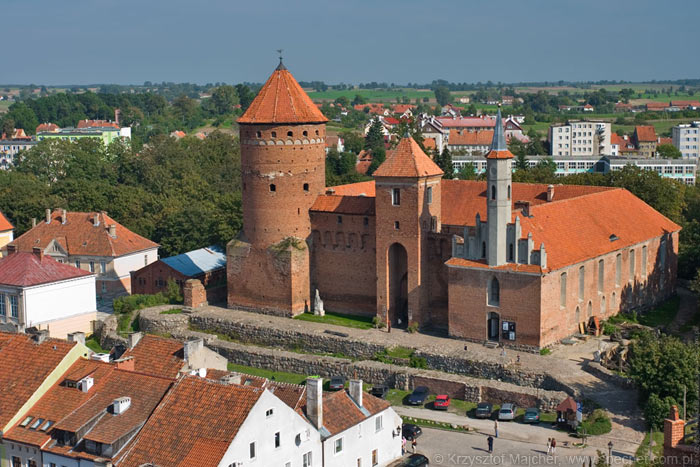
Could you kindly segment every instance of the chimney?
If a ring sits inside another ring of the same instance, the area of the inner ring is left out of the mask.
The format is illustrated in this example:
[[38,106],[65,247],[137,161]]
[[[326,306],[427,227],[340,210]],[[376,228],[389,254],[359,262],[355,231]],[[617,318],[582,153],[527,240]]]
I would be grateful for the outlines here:
[[112,238],[116,238],[116,225],[114,224],[110,224],[109,227],[109,234]]
[[51,210],[50,208],[46,208],[45,213],[45,220],[46,224],[49,224],[51,221]]
[[75,332],[71,333],[67,333],[67,340],[70,342],[76,342],[84,345],[85,343],[85,333],[83,332]]
[[32,218],[32,228],[35,227],[36,227],[37,222],[36,218]]
[[7,254],[9,255],[13,254],[17,252],[17,248],[16,245],[10,244],[9,243],[6,247]]
[[33,340],[38,344],[40,344],[44,342],[49,336],[49,334],[48,330],[44,329],[40,329],[32,328],[31,330],[27,328],[26,332],[31,335]]
[[684,436],[685,421],[680,418],[677,406],[673,405],[671,408],[669,418],[664,421],[664,447],[673,447],[677,446]]
[[33,247],[32,252],[41,262],[43,260],[44,254],[43,249],[42,249],[39,247]]
[[190,359],[198,352],[202,350],[204,346],[204,342],[202,338],[195,339],[189,340],[184,343],[184,350],[183,348],[184,356],[184,360],[189,363]]
[[351,379],[349,383],[349,392],[350,396],[359,407],[363,407],[363,395],[362,380],[356,379]]
[[545,247],[544,243],[541,243],[540,248],[540,265],[543,269],[547,267],[547,256]]
[[135,360],[133,356],[128,356],[130,357],[121,358],[113,361],[117,369],[128,371],[135,371]]
[[99,214],[97,213],[96,212],[93,216],[93,226],[97,227],[98,225],[99,227]]
[[117,125],[121,124],[120,123],[120,113],[122,112],[118,108],[114,110],[114,120]]
[[128,335],[128,347],[129,349],[133,349],[138,343],[142,337],[144,335],[140,332],[133,332]]
[[320,430],[323,426],[323,408],[322,404],[323,390],[322,388],[323,382],[322,378],[313,378],[311,377],[306,379],[306,396],[307,400],[306,411],[307,417],[316,428]]
[[78,387],[81,391],[82,392],[87,393],[91,389],[94,384],[94,379],[90,376],[86,376],[85,378],[81,379],[78,383]]
[[554,194],[554,185],[548,185],[547,190],[547,201],[550,202],[553,200]]
[[61,223],[64,224],[67,222],[67,213],[65,209],[62,209],[61,212]]
[[130,397],[119,397],[113,401],[112,407],[114,415],[118,415],[124,413],[130,407],[131,401]]

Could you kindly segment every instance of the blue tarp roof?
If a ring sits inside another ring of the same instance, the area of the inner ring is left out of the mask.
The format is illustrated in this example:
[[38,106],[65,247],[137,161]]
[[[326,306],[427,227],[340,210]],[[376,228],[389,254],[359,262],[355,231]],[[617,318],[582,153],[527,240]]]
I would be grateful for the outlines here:
[[221,268],[226,266],[226,256],[223,250],[217,246],[211,246],[203,248],[185,253],[175,256],[161,259],[161,261],[174,269],[187,276],[194,276]]

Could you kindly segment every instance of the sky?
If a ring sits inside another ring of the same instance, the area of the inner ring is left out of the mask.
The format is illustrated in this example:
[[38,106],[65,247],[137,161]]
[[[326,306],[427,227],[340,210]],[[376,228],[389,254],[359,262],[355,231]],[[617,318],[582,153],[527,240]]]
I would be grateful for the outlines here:
[[428,83],[437,78],[455,82],[504,82],[616,80],[641,81],[700,77],[698,53],[700,1],[690,0],[257,0],[0,0],[5,50],[12,44],[14,58],[0,65],[0,84],[140,84],[147,81],[214,83],[263,82],[278,63],[276,49],[282,49],[285,63],[299,81],[321,80],[332,84],[369,82]]

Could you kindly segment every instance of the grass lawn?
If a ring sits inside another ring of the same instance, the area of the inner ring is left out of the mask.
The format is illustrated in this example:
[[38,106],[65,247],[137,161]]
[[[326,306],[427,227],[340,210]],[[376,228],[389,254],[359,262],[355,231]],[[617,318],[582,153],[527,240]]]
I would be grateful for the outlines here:
[[[636,467],[641,467],[651,465],[648,461],[650,435],[647,433],[635,454],[635,458],[637,459],[633,465]],[[652,452],[655,457],[663,456],[663,449],[664,435],[662,431],[655,431],[653,434],[653,441]]]
[[309,313],[303,313],[295,317],[294,319],[320,323],[336,325],[359,329],[371,329],[373,326],[372,317],[368,316],[361,316],[341,314],[340,313],[326,312],[325,316],[320,316]]
[[180,314],[183,312],[182,309],[171,309],[169,310],[164,310],[159,313],[161,314]]
[[240,365],[232,363],[228,363],[228,370],[266,378],[269,379],[273,379],[277,381],[296,384],[303,384],[307,376],[298,374],[260,369],[243,365]]
[[87,338],[86,339],[85,344],[88,348],[97,353],[108,353],[109,351],[101,347],[97,339],[94,335],[92,335]]
[[678,311],[680,302],[680,298],[676,295],[658,306],[649,312],[642,315],[619,314],[607,319],[609,323],[614,324],[627,322],[640,324],[651,327],[666,326],[672,322]]

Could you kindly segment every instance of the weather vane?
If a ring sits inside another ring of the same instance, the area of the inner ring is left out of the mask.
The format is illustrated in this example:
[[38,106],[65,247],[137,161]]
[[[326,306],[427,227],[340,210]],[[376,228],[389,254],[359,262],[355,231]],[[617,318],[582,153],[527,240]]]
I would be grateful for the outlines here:
[[278,52],[280,61],[282,61],[282,55],[283,49],[277,49],[277,54]]

